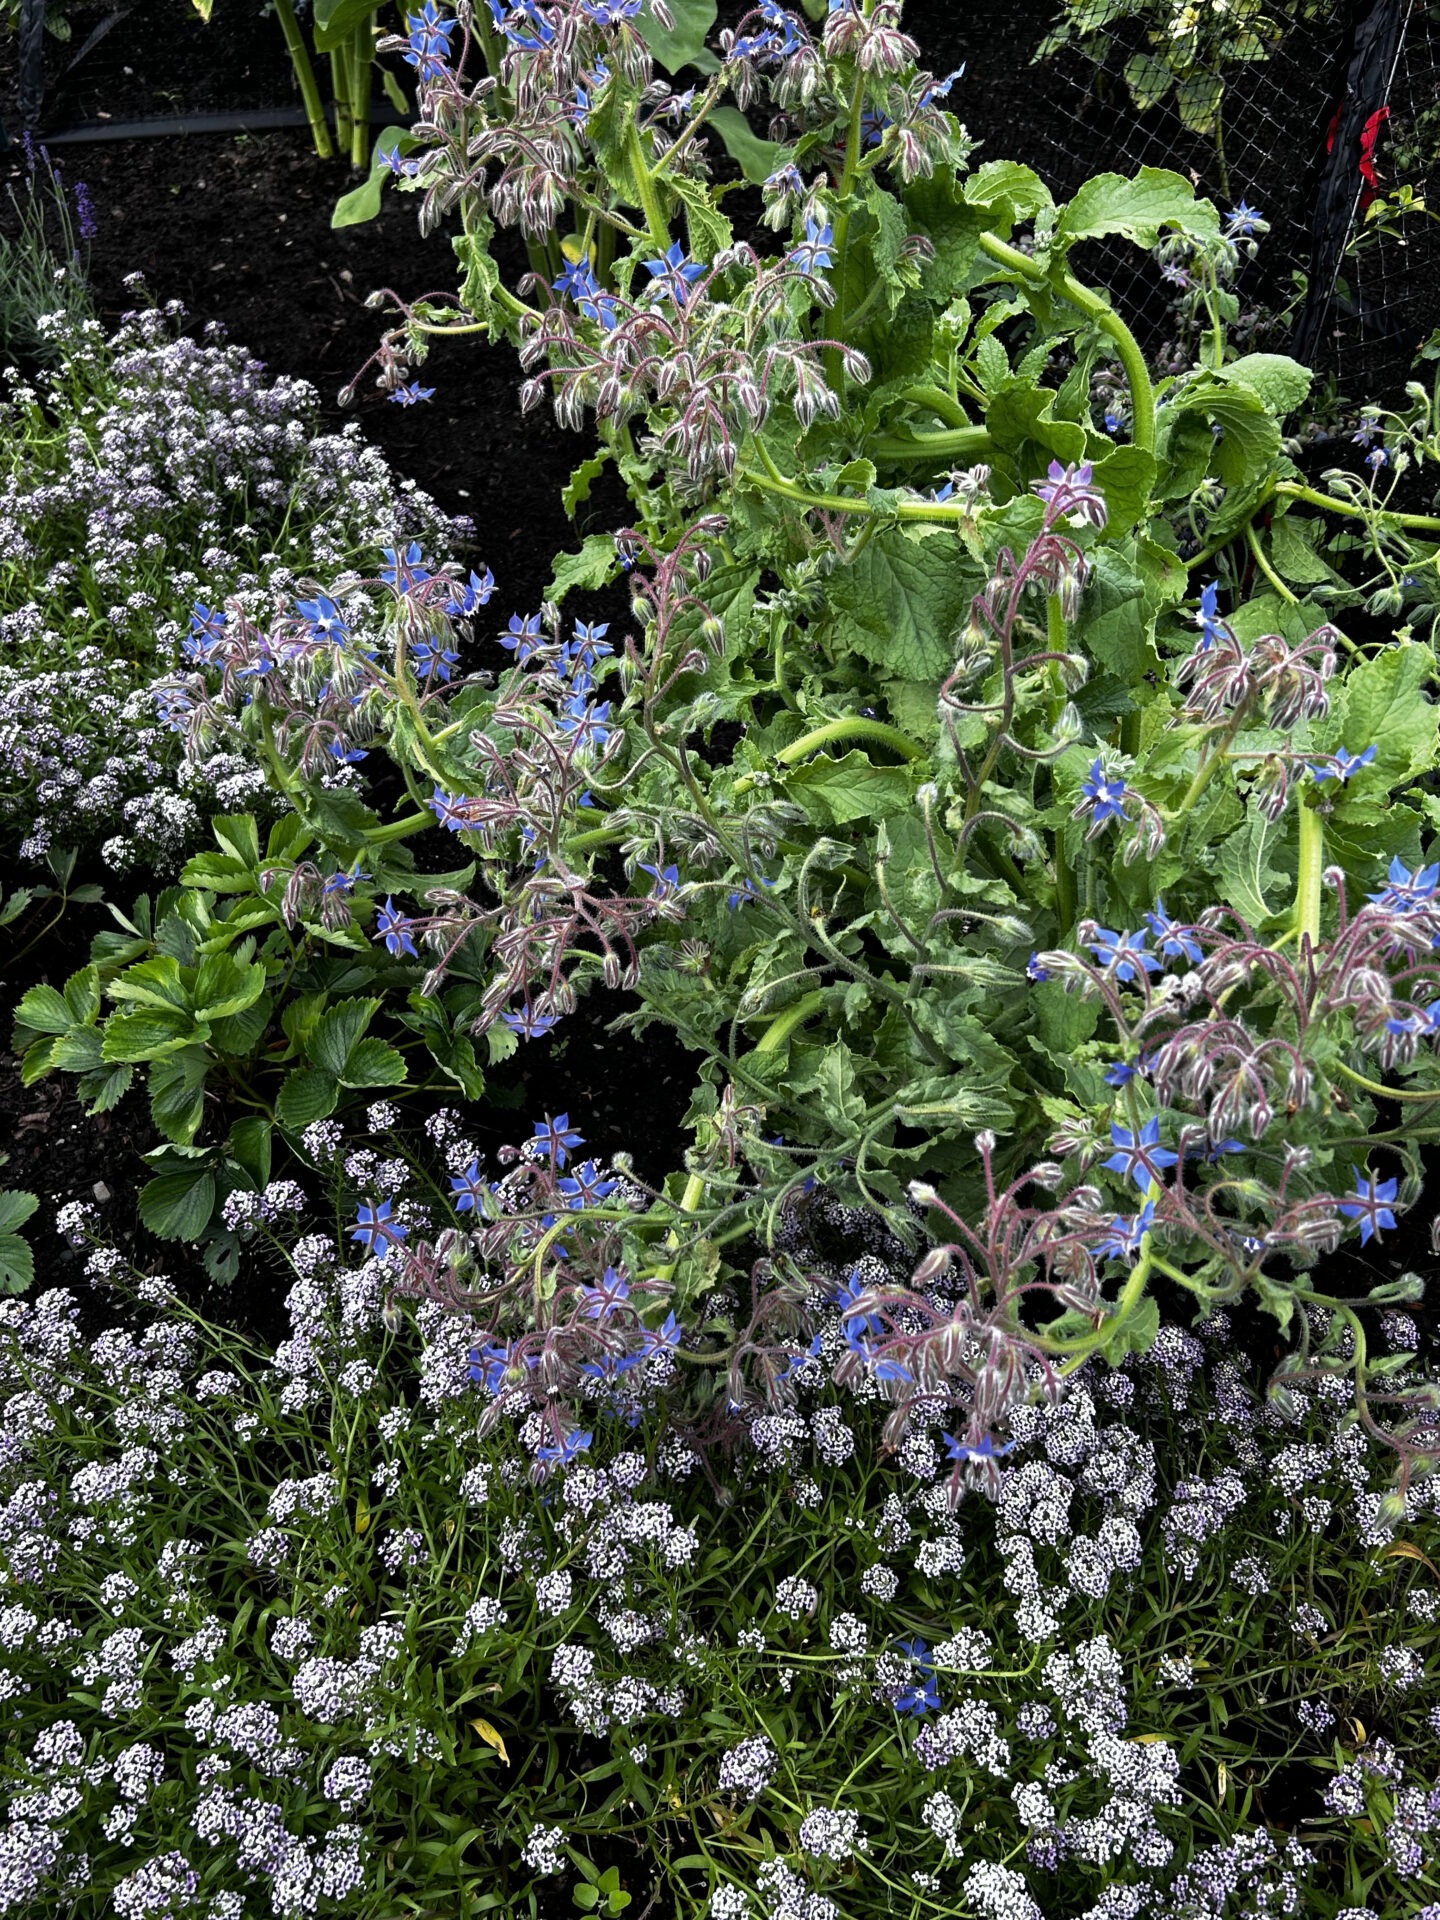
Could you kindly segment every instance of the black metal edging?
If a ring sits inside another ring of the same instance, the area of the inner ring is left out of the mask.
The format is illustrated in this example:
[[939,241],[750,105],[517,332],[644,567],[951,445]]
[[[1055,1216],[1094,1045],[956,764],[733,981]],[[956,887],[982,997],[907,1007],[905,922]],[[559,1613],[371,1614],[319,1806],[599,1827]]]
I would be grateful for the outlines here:
[[[141,119],[124,122],[93,122],[44,135],[46,146],[77,145],[146,138],[272,130],[310,125],[304,108],[290,108],[245,110]],[[372,108],[370,119],[373,126],[411,126],[413,120],[402,118],[386,105]]]

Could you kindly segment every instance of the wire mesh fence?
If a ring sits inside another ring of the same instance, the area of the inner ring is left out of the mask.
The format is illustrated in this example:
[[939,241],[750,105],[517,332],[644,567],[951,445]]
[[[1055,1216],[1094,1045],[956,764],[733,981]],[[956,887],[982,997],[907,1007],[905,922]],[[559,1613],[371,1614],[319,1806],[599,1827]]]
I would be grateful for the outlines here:
[[[1114,22],[1096,60],[1074,43],[1048,55],[1035,70],[1048,98],[1038,162],[1056,191],[1069,195],[1094,171],[1165,167],[1181,173],[1225,210],[1243,203],[1264,211],[1270,233],[1236,285],[1243,304],[1260,317],[1255,344],[1291,348],[1347,395],[1381,398],[1402,386],[1420,342],[1440,324],[1440,221],[1427,206],[1427,186],[1440,170],[1440,0],[1345,0],[1301,9],[1267,58],[1228,63],[1212,118],[1175,84],[1147,104],[1133,82],[1153,59],[1154,16]],[[1172,303],[1162,285],[1141,283],[1132,256],[1118,246],[1094,251],[1092,271],[1123,289],[1156,351],[1173,325]]]

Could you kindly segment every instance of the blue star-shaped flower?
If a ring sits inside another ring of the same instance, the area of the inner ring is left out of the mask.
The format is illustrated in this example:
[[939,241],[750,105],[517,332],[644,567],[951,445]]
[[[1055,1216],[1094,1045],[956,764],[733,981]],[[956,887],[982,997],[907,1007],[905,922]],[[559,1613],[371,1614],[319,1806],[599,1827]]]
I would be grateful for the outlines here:
[[1112,1142],[1118,1150],[1103,1163],[1106,1169],[1125,1177],[1132,1177],[1142,1193],[1147,1191],[1152,1183],[1161,1183],[1162,1171],[1177,1164],[1179,1155],[1172,1150],[1159,1145],[1160,1122],[1158,1116],[1152,1116],[1136,1133],[1112,1123],[1111,1128]]

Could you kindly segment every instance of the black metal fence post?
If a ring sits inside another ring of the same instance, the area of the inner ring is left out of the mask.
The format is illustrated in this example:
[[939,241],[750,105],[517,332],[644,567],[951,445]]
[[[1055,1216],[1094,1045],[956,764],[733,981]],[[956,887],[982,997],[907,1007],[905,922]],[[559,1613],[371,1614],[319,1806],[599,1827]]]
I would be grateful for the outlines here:
[[21,125],[27,129],[33,129],[39,125],[44,97],[44,56],[45,0],[20,0],[18,43],[19,62],[18,100]]

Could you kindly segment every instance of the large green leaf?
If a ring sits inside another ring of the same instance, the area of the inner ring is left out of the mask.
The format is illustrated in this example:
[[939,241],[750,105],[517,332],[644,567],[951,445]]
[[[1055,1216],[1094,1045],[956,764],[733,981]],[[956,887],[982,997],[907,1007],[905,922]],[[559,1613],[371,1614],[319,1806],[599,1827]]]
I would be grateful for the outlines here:
[[918,538],[891,526],[870,540],[851,564],[837,569],[828,582],[836,642],[899,679],[940,683],[955,659],[955,636],[964,623],[976,585],[951,534],[943,533]]
[[24,994],[16,1009],[16,1021],[31,1033],[56,1035],[65,1034],[77,1023],[71,1008],[64,996],[56,989],[47,985],[36,985]]
[[1125,555],[1114,547],[1100,546],[1092,557],[1092,566],[1081,603],[1076,633],[1086,653],[1131,688],[1140,686],[1144,675],[1158,666],[1144,581]]
[[[1435,766],[1437,755],[1437,722],[1440,712],[1424,689],[1435,678],[1435,657],[1430,647],[1403,641],[1351,668],[1339,693],[1332,720],[1316,735],[1329,749],[1343,746],[1355,754],[1373,745],[1377,750],[1372,772],[1385,787],[1393,787]],[[1341,811],[1350,791],[1340,794]]]
[[1218,881],[1221,898],[1236,909],[1254,930],[1282,912],[1288,903],[1285,894],[1285,876],[1275,860],[1283,834],[1283,824],[1267,820],[1258,810],[1251,808],[1243,825],[1222,843],[1218,857]]
[[675,74],[686,66],[695,65],[705,51],[705,42],[715,24],[718,10],[716,0],[665,0],[673,24],[669,27],[662,25],[649,8],[644,8],[635,23],[638,32],[656,60],[668,73]]
[[260,858],[258,827],[253,815],[215,817],[211,824],[215,838],[224,852],[251,869],[258,869]]
[[267,977],[265,967],[257,962],[242,963],[229,953],[222,952],[206,955],[201,963],[193,990],[193,1002],[197,1017],[216,1020],[240,1013],[255,1003],[264,991]]
[[26,1222],[37,1210],[39,1203],[37,1196],[25,1190],[0,1191],[0,1232],[10,1233]]
[[206,1167],[201,1166],[192,1170],[164,1174],[148,1182],[141,1190],[138,1201],[140,1217],[148,1229],[158,1237],[165,1239],[196,1240],[209,1224],[214,1208],[216,1187],[213,1173]]
[[720,106],[711,113],[710,121],[720,136],[730,156],[740,166],[743,176],[753,185],[762,185],[781,165],[784,150],[779,144],[756,135],[742,112],[734,106]]
[[156,1062],[150,1069],[148,1084],[152,1117],[157,1128],[166,1138],[187,1146],[193,1143],[203,1118],[205,1081],[210,1061],[204,1046],[189,1046]]
[[397,1049],[377,1037],[369,1037],[358,1042],[352,1049],[339,1077],[342,1085],[353,1088],[365,1088],[401,1085],[407,1077],[404,1058]]
[[1163,230],[1177,229],[1200,245],[1215,240],[1219,231],[1219,216],[1211,202],[1197,199],[1192,185],[1180,174],[1164,169],[1143,167],[1133,179],[1114,173],[1102,173],[1087,180],[1060,214],[1056,226],[1056,240],[1065,245],[1109,235],[1120,235],[1147,249],[1156,245]]
[[314,0],[312,33],[316,52],[329,53],[353,38],[355,27],[373,15],[377,9],[377,0]]
[[823,754],[785,772],[783,783],[786,794],[802,806],[823,827],[843,826],[860,820],[875,820],[908,809],[917,780],[905,766],[876,766],[857,748],[835,759]]
[[170,1008],[142,1007],[129,1014],[114,1014],[104,1027],[101,1058],[108,1063],[136,1063],[161,1058],[187,1044],[194,1035],[194,1025],[188,1013]]
[[338,1096],[338,1081],[323,1068],[315,1067],[296,1070],[289,1074],[282,1085],[276,1103],[276,1118],[282,1126],[292,1131],[300,1131],[316,1121],[326,1118],[334,1111]]
[[348,1000],[329,1010],[321,1019],[308,1039],[306,1050],[310,1060],[338,1079],[342,1077],[352,1050],[364,1034],[381,1003],[377,998]]
[[178,961],[170,955],[159,955],[130,968],[110,985],[109,992],[113,999],[139,1004],[188,1010],[192,1004]]
[[1053,203],[1049,190],[1033,169],[1015,162],[997,160],[986,163],[967,179],[964,190],[966,200],[971,207],[988,207],[1009,226],[1030,218]]
[[558,605],[571,590],[578,588],[588,591],[598,591],[607,585],[618,569],[618,556],[613,537],[607,533],[587,536],[578,553],[562,553],[553,561],[552,576],[544,598]]
[[1271,353],[1250,353],[1228,363],[1221,371],[1221,377],[1227,381],[1245,387],[1257,396],[1268,413],[1279,419],[1285,419],[1305,402],[1314,381],[1309,369],[1288,356]]

